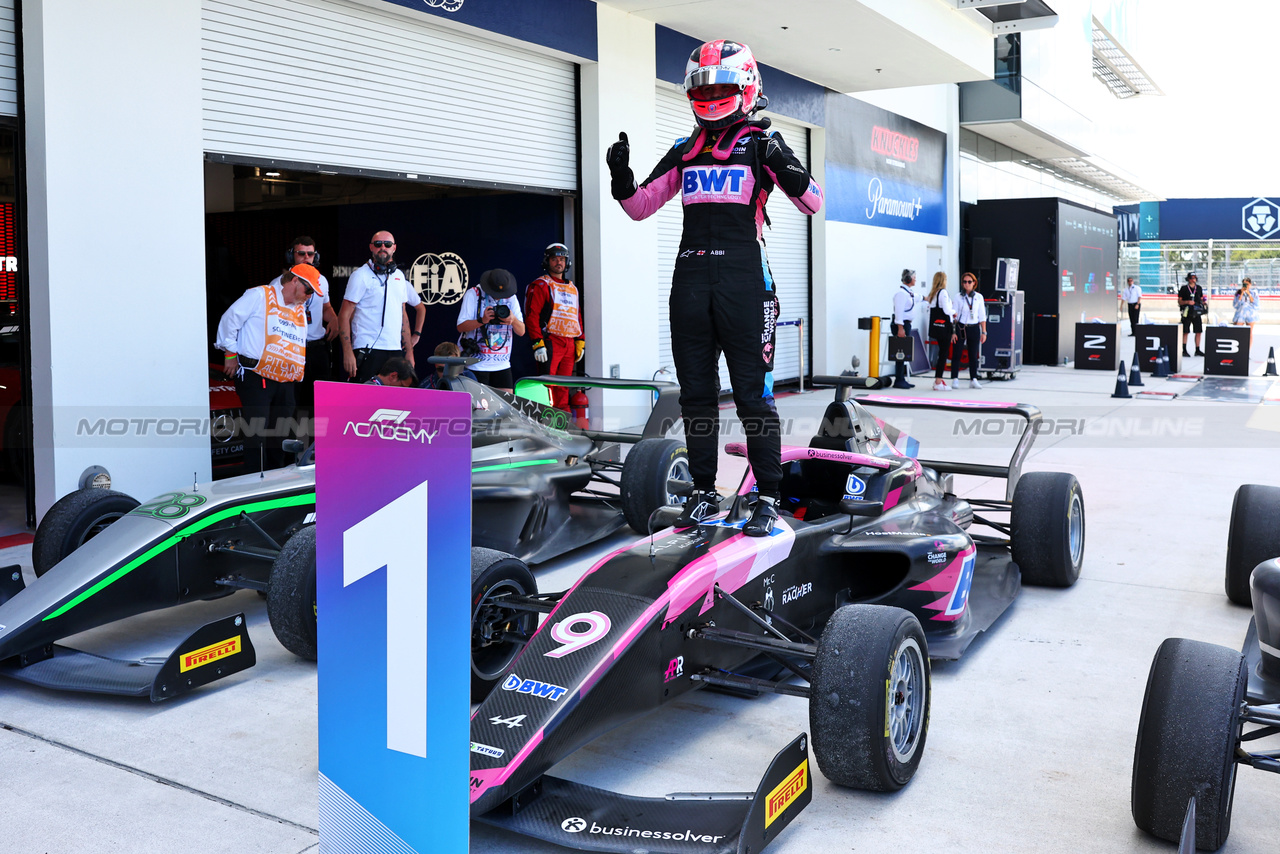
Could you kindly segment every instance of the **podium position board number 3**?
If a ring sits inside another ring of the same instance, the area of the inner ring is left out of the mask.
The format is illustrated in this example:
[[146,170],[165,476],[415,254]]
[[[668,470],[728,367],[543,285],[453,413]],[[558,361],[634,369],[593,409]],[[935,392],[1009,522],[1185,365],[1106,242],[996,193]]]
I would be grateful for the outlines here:
[[385,568],[386,572],[387,749],[426,758],[427,734],[427,540],[428,484],[424,482],[353,525],[343,533],[343,588]]

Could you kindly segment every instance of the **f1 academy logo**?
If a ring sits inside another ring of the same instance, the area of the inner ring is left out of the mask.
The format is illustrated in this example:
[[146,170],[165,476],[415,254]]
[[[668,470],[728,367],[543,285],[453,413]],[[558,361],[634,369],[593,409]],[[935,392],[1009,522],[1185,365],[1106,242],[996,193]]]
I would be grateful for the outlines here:
[[417,424],[411,425],[405,424],[410,412],[406,410],[378,409],[364,422],[347,422],[342,435],[353,434],[362,438],[376,438],[391,441],[407,442],[418,441],[422,444],[430,444],[439,431],[430,432],[424,428],[420,429]]
[[1244,206],[1242,210],[1242,228],[1244,232],[1258,239],[1266,239],[1276,234],[1280,229],[1280,206],[1266,198],[1257,198]]

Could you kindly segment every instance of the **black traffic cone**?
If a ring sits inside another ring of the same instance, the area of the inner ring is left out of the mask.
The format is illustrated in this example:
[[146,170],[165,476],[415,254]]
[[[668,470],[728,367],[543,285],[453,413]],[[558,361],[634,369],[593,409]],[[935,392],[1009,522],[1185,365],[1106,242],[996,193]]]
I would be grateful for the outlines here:
[[1277,376],[1277,369],[1275,357],[1274,346],[1272,346],[1269,351],[1266,368],[1263,375],[1266,376]]
[[1154,378],[1167,378],[1169,375],[1169,359],[1167,349],[1162,345],[1159,349],[1153,374]]
[[1132,396],[1129,391],[1125,375],[1125,364],[1121,361],[1117,378],[1116,386],[1115,390],[1111,396],[1113,398],[1131,398]]
[[1131,366],[1128,383],[1129,387],[1142,387],[1144,384],[1141,378],[1141,373],[1138,353],[1135,350],[1135,355]]

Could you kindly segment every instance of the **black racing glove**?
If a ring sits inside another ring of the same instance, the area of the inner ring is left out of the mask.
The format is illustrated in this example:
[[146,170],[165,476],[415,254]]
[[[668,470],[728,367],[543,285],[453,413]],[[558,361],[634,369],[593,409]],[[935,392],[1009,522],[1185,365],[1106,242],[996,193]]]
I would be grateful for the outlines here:
[[606,163],[611,173],[611,192],[614,200],[623,200],[631,197],[637,191],[634,176],[629,164],[630,149],[626,132],[620,132],[618,141],[612,144],[606,152]]

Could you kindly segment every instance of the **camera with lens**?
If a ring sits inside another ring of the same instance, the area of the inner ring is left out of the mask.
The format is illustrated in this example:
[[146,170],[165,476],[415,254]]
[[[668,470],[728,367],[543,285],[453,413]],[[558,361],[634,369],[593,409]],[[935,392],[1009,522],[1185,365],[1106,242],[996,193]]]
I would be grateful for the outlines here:
[[493,308],[495,319],[504,320],[510,316],[511,312],[510,307],[504,304],[496,304]]

